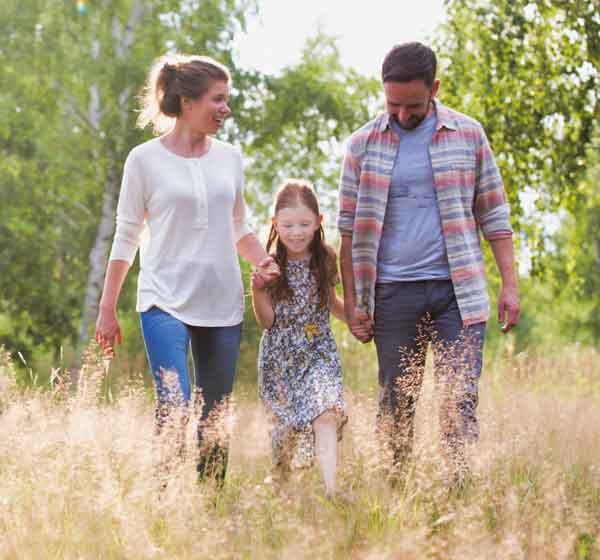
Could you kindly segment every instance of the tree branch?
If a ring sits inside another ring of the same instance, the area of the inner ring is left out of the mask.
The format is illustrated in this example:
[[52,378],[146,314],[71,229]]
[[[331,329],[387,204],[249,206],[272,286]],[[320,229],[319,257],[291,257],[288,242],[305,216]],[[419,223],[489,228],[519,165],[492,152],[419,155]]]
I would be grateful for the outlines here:
[[92,132],[97,133],[99,130],[80,107],[78,102],[74,96],[59,82],[55,80],[52,83],[52,88],[59,91],[62,95],[67,103],[66,107],[70,110],[80,123],[89,128]]

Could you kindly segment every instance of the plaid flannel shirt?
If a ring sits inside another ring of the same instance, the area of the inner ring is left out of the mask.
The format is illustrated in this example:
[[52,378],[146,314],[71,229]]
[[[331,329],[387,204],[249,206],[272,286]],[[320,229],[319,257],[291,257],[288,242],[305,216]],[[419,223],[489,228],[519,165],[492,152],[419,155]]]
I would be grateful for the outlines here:
[[[477,121],[446,107],[439,100],[434,100],[437,114],[436,128],[429,148],[436,194],[451,276],[462,320],[465,325],[486,321],[489,316],[489,303],[479,231],[488,240],[511,237],[510,211],[501,177],[483,128]],[[352,236],[352,257],[357,307],[373,315],[377,271],[377,260],[393,167],[400,140],[390,126],[390,115],[384,112],[353,133],[348,141],[340,180],[338,226],[341,236]]]

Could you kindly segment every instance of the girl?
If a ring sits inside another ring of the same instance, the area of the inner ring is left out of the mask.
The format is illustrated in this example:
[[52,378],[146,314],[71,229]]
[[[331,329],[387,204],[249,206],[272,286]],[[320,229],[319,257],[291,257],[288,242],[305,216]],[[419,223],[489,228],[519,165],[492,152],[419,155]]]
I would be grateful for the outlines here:
[[127,156],[117,211],[116,228],[96,324],[96,339],[110,353],[121,337],[116,311],[120,291],[145,230],[147,234],[141,246],[137,303],[145,345],[157,392],[157,426],[158,432],[175,407],[189,402],[191,393],[188,369],[188,352],[191,345],[196,386],[201,390],[204,404],[199,432],[201,450],[198,468],[200,478],[210,473],[223,482],[227,460],[227,442],[210,442],[206,431],[216,422],[232,389],[240,343],[243,313],[243,285],[237,254],[259,267],[259,278],[266,283],[278,274],[277,268],[246,224],[243,191],[242,156],[236,148],[214,137],[229,115],[230,73],[226,67],[207,57],[168,55],[156,61],[149,75],[138,125],[144,127],[152,122],[155,132],[164,134],[135,147]]
[[334,338],[329,325],[329,311],[345,322],[343,302],[335,292],[337,278],[335,252],[325,244],[318,200],[309,182],[289,178],[276,194],[275,210],[267,245],[267,252],[274,248],[274,258],[279,267],[280,276],[268,286],[258,274],[251,277],[254,310],[257,321],[265,330],[260,343],[259,364],[259,393],[273,420],[272,441],[273,457],[276,469],[283,478],[289,472],[296,447],[295,457],[301,456],[311,464],[314,446],[320,464],[328,498],[334,496],[336,483],[337,443],[346,420],[342,389],[342,372]]

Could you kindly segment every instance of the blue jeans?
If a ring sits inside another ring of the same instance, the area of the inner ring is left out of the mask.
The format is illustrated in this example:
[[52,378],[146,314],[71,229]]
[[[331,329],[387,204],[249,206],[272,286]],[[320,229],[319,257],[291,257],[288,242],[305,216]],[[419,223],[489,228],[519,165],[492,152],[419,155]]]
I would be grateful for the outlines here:
[[[173,407],[190,403],[191,393],[188,360],[190,345],[194,367],[194,379],[196,387],[200,389],[204,403],[198,433],[200,446],[202,446],[202,431],[211,412],[232,393],[242,333],[242,323],[233,326],[217,327],[201,327],[188,325],[155,306],[139,314],[148,359],[155,383],[157,398],[157,426],[159,430],[164,419]],[[217,450],[217,454],[226,460],[227,448]],[[200,472],[206,470],[201,456]]]
[[427,349],[430,343],[434,354],[435,381],[439,398],[440,430],[446,451],[451,451],[451,459],[463,462],[463,444],[475,441],[478,436],[476,410],[478,403],[478,383],[481,372],[485,323],[463,326],[452,282],[448,280],[428,280],[422,281],[377,284],[375,293],[374,338],[378,356],[380,393],[379,422],[392,450],[395,464],[400,467],[412,450],[414,416],[423,378]]

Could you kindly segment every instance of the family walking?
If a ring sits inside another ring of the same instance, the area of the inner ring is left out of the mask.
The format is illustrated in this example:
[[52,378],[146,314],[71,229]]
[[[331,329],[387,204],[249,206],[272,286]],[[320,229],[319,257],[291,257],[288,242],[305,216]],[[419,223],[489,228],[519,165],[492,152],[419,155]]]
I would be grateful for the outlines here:
[[116,314],[119,293],[139,247],[140,251],[137,304],[146,351],[156,387],[156,423],[158,432],[174,410],[185,409],[192,398],[187,358],[191,347],[194,383],[201,393],[204,404],[198,430],[198,475],[214,477],[222,485],[227,470],[228,441],[210,439],[211,428],[222,420],[233,385],[242,332],[243,284],[238,255],[255,267],[251,279],[254,314],[263,331],[259,355],[259,394],[272,421],[271,439],[275,472],[283,481],[293,466],[309,465],[317,457],[328,497],[336,496],[337,445],[347,420],[342,388],[342,368],[329,322],[330,313],[347,323],[354,336],[364,343],[374,340],[378,356],[380,399],[377,427],[392,481],[402,480],[410,462],[414,417],[428,346],[432,347],[440,399],[440,423],[444,453],[454,484],[460,484],[468,474],[467,445],[478,438],[476,411],[485,327],[489,312],[480,234],[490,243],[502,280],[497,316],[505,333],[519,322],[519,306],[508,205],[503,185],[483,128],[476,121],[444,106],[437,98],[436,57],[431,49],[416,42],[393,47],[383,62],[382,79],[386,110],[352,134],[347,143],[339,189],[340,267],[344,298],[337,296],[338,271],[335,250],[325,242],[318,200],[311,184],[301,179],[285,180],[276,193],[269,239],[265,249],[246,223],[242,158],[238,149],[214,137],[229,115],[230,74],[226,67],[207,57],[177,55],[160,58],[149,73],[139,126],[151,123],[159,136],[132,149],[125,163],[114,237],[96,327],[96,339],[110,353],[121,336]]

